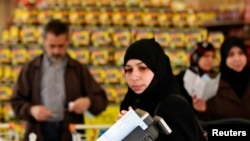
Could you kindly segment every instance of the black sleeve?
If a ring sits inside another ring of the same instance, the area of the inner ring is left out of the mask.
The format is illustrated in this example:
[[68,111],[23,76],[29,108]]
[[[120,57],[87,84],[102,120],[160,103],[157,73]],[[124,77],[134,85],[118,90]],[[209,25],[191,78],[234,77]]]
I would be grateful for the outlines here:
[[171,95],[166,98],[161,102],[157,111],[155,112],[158,116],[162,117],[172,130],[172,133],[169,135],[160,135],[160,136],[159,140],[170,141],[197,141],[201,138],[202,134],[202,131],[199,123],[192,108],[185,99],[180,96],[176,95]]

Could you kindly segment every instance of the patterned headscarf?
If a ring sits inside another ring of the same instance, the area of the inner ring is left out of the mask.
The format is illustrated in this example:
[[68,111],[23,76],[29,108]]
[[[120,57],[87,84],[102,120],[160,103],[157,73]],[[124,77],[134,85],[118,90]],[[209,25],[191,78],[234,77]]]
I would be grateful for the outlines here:
[[199,42],[197,43],[195,48],[191,54],[190,59],[190,69],[199,74],[200,75],[202,75],[204,73],[202,69],[200,68],[198,64],[199,60],[206,52],[210,51],[215,52],[215,50],[214,46],[210,43],[203,41],[205,42]]

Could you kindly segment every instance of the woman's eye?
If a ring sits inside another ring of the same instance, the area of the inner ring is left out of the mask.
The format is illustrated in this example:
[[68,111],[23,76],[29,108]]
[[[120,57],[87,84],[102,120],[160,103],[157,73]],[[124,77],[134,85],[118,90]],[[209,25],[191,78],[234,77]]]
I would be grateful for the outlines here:
[[244,53],[245,52],[241,51],[237,54],[242,55],[244,55]]
[[146,70],[148,68],[146,67],[139,67],[140,70]]
[[124,69],[125,73],[132,72],[132,69],[128,68],[130,69],[125,69],[127,68]]
[[228,57],[230,57],[235,56],[233,55],[235,54],[230,52],[228,55]]

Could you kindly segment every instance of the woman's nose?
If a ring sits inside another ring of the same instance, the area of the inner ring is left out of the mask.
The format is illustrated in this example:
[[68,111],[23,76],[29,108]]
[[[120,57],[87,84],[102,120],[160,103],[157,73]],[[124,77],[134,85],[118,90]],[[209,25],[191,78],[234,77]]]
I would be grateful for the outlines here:
[[239,55],[235,55],[234,58],[235,61],[239,61],[240,56]]
[[139,72],[137,71],[133,71],[131,77],[132,80],[138,80],[140,75],[139,76]]

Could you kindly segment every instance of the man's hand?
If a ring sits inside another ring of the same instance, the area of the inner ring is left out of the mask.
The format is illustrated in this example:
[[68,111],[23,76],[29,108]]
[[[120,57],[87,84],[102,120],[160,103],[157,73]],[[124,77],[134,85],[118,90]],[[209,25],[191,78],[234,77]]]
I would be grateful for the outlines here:
[[89,98],[87,97],[83,97],[76,99],[71,105],[70,103],[69,110],[70,112],[74,112],[78,114],[82,114],[86,111],[87,111],[91,104],[91,102]]
[[32,106],[30,110],[32,116],[38,121],[46,121],[52,116],[52,112],[45,107],[41,105],[34,105],[36,106]]

